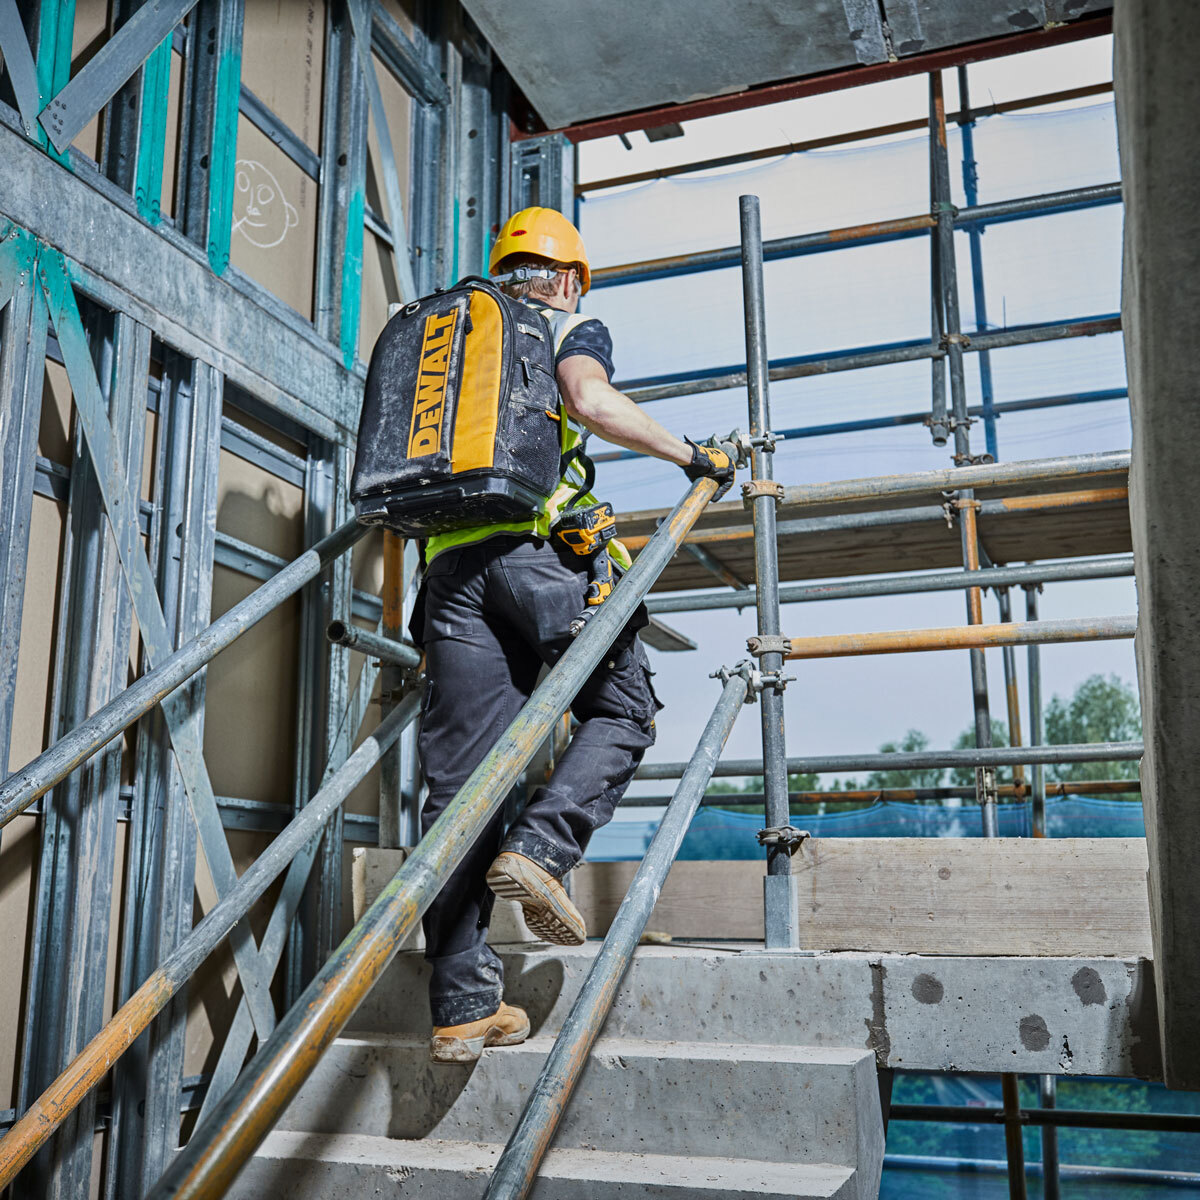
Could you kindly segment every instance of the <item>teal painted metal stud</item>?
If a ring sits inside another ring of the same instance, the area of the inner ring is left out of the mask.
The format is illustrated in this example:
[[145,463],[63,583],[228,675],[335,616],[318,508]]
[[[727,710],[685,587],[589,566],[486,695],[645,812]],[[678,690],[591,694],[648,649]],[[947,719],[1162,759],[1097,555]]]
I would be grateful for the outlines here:
[[[70,78],[75,12],[75,0],[42,0],[39,11],[38,45],[36,57],[37,77],[40,102],[43,108],[66,84]],[[38,141],[54,159],[69,168],[69,151],[58,152],[49,141],[45,131],[39,123],[37,130]]]
[[153,226],[160,223],[162,214],[160,209],[168,111],[172,45],[172,37],[166,37],[149,57],[143,67],[141,103],[135,185],[135,198],[139,215]]
[[364,225],[364,187],[359,183],[352,190],[347,207],[347,225],[341,284],[341,309],[340,342],[345,370],[352,370],[357,354],[361,314]]
[[216,275],[222,275],[229,265],[236,169],[241,73],[243,7],[240,0],[227,0],[222,5],[220,33],[217,40],[218,61],[217,65],[209,175],[209,212],[207,249],[210,266]]

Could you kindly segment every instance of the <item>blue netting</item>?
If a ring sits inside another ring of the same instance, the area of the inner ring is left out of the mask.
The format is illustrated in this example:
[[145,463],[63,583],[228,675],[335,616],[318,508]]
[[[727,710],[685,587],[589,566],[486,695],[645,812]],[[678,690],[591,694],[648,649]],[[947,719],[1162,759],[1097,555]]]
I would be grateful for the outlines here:
[[[793,821],[817,837],[982,837],[979,811],[972,802],[960,807],[884,802],[863,809],[798,816]],[[1145,837],[1145,829],[1141,804],[1135,801],[1073,796],[1046,800],[1047,835],[1053,837]],[[685,860],[752,860],[762,856],[755,834],[764,825],[761,813],[736,812],[707,806],[695,816],[678,857]],[[595,834],[586,857],[591,861],[640,860],[658,824],[659,814],[644,809],[622,815]],[[1031,803],[1003,803],[999,808],[1000,836],[1030,836],[1032,829]]]

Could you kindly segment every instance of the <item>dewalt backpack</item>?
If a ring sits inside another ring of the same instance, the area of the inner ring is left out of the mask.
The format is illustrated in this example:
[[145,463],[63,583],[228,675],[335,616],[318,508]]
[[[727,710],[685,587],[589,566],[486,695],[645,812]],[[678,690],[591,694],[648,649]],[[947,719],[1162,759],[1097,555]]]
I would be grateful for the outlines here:
[[360,522],[383,525],[408,536],[424,537],[473,525],[526,519],[541,511],[560,479],[562,416],[554,368],[555,354],[551,329],[543,314],[506,295],[486,280],[472,277],[403,307],[386,325],[373,348],[366,382],[350,493]]

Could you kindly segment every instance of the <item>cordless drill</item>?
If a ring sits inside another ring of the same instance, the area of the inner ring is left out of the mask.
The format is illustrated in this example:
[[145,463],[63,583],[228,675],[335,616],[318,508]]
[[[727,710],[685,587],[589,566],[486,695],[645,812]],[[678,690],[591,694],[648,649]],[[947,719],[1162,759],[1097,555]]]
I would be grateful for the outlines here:
[[577,636],[611,593],[614,585],[612,567],[607,545],[616,533],[615,514],[610,503],[598,503],[582,507],[568,507],[556,517],[551,526],[551,532],[577,555],[588,558],[589,580],[584,611],[570,623],[569,630],[572,637]]

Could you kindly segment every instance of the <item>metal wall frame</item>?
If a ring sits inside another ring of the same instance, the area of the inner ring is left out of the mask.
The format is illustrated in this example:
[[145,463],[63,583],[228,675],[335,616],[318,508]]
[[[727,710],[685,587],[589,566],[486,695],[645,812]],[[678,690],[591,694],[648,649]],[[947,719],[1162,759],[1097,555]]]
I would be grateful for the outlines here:
[[[413,98],[413,129],[391,131],[411,158],[414,197],[400,197],[390,168],[394,213],[368,213],[364,197],[370,56],[355,41],[348,0],[329,3],[320,157],[240,80],[242,0],[174,0],[153,17],[133,0],[114,0],[110,43],[71,79],[73,0],[41,0],[30,31],[4,24],[4,64],[9,77],[37,84],[19,89],[21,112],[0,105],[0,484],[5,588],[0,593],[0,747],[9,748],[31,507],[36,492],[67,507],[54,704],[56,731],[64,731],[126,685],[135,607],[146,670],[157,655],[144,617],[157,606],[170,644],[181,645],[208,623],[214,565],[265,581],[286,564],[271,554],[215,530],[217,457],[221,448],[304,490],[305,545],[343,521],[364,365],[358,357],[363,224],[370,224],[409,263],[402,207],[413,206],[412,255],[422,291],[444,283],[459,257],[452,210],[459,139],[448,113],[461,107],[462,83],[441,78],[462,24],[444,5],[427,5],[411,40],[376,0],[355,0],[370,25],[371,50]],[[188,722],[189,784],[180,774],[181,735],[155,711],[141,720],[126,759],[133,783],[122,785],[119,740],[29,810],[39,818],[41,852],[16,1102],[21,1112],[101,1025],[118,826],[127,830],[116,1000],[122,1002],[192,928],[197,835],[191,791],[202,776],[203,671],[174,699],[172,720]],[[105,1197],[141,1196],[162,1173],[179,1140],[181,1112],[200,1103],[196,1080],[183,1079],[186,996],[182,991],[120,1063],[99,1124],[96,1097],[88,1098],[16,1184],[14,1195],[74,1197],[88,1193],[96,1129],[106,1128],[101,1181]],[[313,322],[228,263],[238,114],[254,124],[320,187]],[[353,696],[349,687],[350,651],[324,637],[329,617],[380,621],[380,599],[353,589],[345,555],[302,595],[295,804],[298,808],[348,753],[378,672],[369,663]],[[285,993],[294,992],[324,960],[340,933],[342,850],[347,840],[376,841],[379,820],[335,814],[306,885],[310,857],[288,874],[278,918],[294,932],[260,966],[262,996],[283,954]],[[79,338],[62,343],[77,303],[108,430],[76,420],[73,461],[54,464],[36,453],[45,358],[66,365],[80,411]],[[169,71],[175,52],[182,56],[184,92],[176,220],[159,210]],[[228,829],[279,830],[295,809],[233,797],[213,797],[201,830],[210,843]],[[476,166],[483,245],[500,205],[501,110],[489,101],[487,153]],[[202,1099],[213,1103],[241,1065],[267,1007],[244,999],[230,1041]],[[103,123],[101,162],[54,143],[64,125],[86,120],[90,103]],[[158,414],[153,496],[139,499],[146,409]],[[238,420],[238,410],[287,434],[300,448],[287,450]],[[134,500],[115,543],[109,531],[123,496]],[[260,949],[245,937],[239,966],[247,970]],[[480,77],[490,98],[493,70],[485,47]]]

